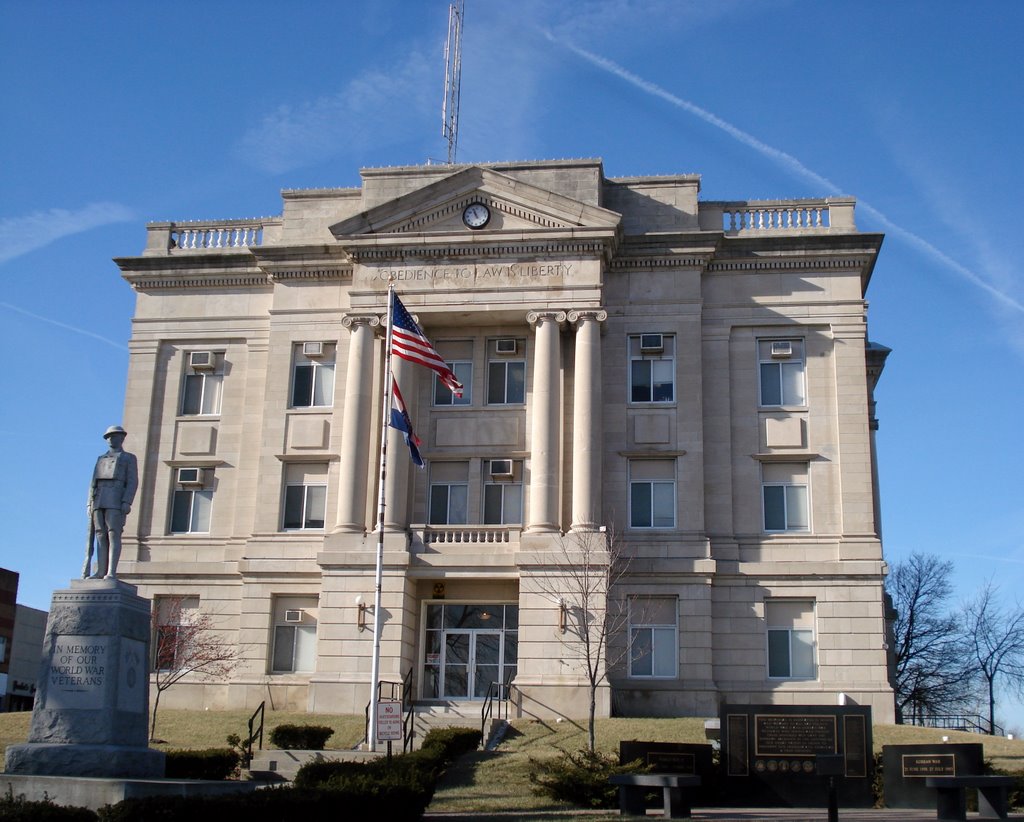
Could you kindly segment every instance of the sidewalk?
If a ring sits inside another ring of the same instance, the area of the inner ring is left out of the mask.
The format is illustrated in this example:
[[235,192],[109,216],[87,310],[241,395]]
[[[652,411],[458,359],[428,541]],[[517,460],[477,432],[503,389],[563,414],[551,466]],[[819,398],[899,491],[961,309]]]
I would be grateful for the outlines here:
[[[723,809],[695,808],[691,819],[697,822],[827,822],[828,816],[826,809],[769,808],[765,809]],[[616,812],[576,810],[572,811],[490,813],[484,814],[426,813],[423,818],[438,822],[473,820],[477,822],[555,822],[583,816],[591,822],[606,822],[622,818]],[[926,809],[839,809],[839,822],[936,822],[936,810]],[[1024,813],[1011,813],[1008,818],[1012,820],[1024,820]],[[647,818],[652,819],[662,818],[658,811],[650,811]],[[968,820],[980,819],[977,813],[967,813]]]

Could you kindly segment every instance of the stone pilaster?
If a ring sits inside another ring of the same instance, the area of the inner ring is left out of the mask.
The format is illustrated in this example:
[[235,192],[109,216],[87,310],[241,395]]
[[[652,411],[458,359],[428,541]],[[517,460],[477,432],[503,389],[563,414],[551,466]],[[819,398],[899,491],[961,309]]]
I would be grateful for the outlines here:
[[564,311],[533,311],[526,318],[535,331],[535,351],[533,376],[530,493],[530,509],[527,530],[534,532],[556,532],[560,530],[559,515],[560,486],[559,479],[560,403],[560,324],[567,318]]
[[567,316],[576,328],[574,378],[572,474],[573,479],[571,531],[586,531],[598,529],[600,523],[601,456],[602,440],[601,407],[601,358],[600,323],[607,319],[607,312],[601,309],[571,310]]
[[348,315],[342,319],[343,326],[351,331],[346,378],[344,415],[341,444],[336,532],[361,533],[365,531],[366,494],[369,483],[366,475],[370,441],[374,439],[370,430],[374,390],[373,369],[374,354],[373,349],[374,327],[381,325],[378,315]]

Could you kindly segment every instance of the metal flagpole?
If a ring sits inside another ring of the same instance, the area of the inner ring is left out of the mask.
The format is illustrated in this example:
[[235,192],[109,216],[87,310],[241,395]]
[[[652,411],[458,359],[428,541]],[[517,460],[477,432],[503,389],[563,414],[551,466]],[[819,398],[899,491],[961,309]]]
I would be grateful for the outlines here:
[[385,375],[381,429],[378,506],[375,582],[373,650],[371,672],[371,693],[368,732],[369,751],[376,751],[377,741],[377,715],[381,637],[381,611],[384,539],[384,525],[386,505],[385,487],[387,455],[387,438],[392,402],[393,380],[391,366],[395,286],[389,281],[386,338],[384,364]]

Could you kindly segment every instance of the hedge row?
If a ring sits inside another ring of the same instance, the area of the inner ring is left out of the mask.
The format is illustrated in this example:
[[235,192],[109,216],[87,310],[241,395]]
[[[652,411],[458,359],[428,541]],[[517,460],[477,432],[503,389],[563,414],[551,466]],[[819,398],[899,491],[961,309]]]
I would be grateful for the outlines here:
[[323,750],[327,740],[334,733],[333,729],[327,726],[282,724],[272,729],[269,736],[270,743],[275,748],[289,750]]
[[240,763],[238,752],[230,748],[215,748],[202,750],[173,750],[166,753],[165,778],[172,779],[226,780],[235,773]]

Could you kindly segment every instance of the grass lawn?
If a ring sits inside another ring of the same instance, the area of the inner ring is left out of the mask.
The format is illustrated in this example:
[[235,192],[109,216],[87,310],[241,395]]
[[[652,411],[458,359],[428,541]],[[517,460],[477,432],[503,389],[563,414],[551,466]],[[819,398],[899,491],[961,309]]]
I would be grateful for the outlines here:
[[[562,722],[517,721],[510,729],[497,752],[476,752],[465,756],[444,775],[429,810],[435,813],[474,813],[474,818],[485,819],[487,814],[518,811],[527,816],[565,810],[569,807],[533,794],[529,780],[530,760],[545,758],[586,747],[586,723]],[[249,711],[195,711],[164,709],[158,715],[157,736],[166,741],[154,746],[162,749],[223,747],[228,733],[245,734]],[[619,740],[639,739],[651,741],[706,742],[702,718],[614,718],[598,720],[596,730],[597,746],[605,752],[617,752]],[[951,742],[981,742],[985,747],[985,759],[1009,771],[1024,771],[1024,741],[905,726],[874,725],[873,738],[876,753],[887,744],[938,743],[945,734]],[[331,749],[352,748],[363,738],[363,716],[314,715],[290,712],[267,712],[267,730],[284,723],[328,725],[336,730],[326,746]],[[5,746],[27,741],[30,713],[0,714],[0,769]],[[587,816],[591,820],[605,819],[604,815]],[[267,736],[263,747],[270,747]]]

